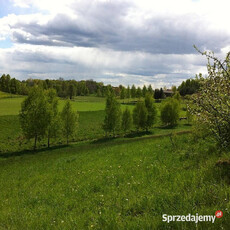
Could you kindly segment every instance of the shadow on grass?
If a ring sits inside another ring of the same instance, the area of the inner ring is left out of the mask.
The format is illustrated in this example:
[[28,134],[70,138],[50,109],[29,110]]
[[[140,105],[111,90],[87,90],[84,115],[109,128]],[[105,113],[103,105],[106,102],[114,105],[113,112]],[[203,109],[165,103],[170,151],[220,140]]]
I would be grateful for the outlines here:
[[167,125],[163,126],[160,126],[156,128],[163,129],[167,129],[165,130],[170,129],[176,129],[177,125]]
[[0,153],[0,158],[8,158],[18,156],[27,155],[31,155],[36,154],[42,152],[50,151],[52,150],[61,149],[66,147],[69,145],[58,145],[60,146],[55,146],[37,149],[38,150],[23,150],[14,152],[10,152]]
[[121,102],[122,105],[136,105],[137,101],[131,101],[129,102]]
[[138,132],[137,130],[136,132],[132,132],[124,136],[126,138],[132,138],[141,137],[146,135],[150,135],[154,134],[150,131],[140,131]]
[[136,132],[132,132],[127,134],[123,136],[119,135],[115,136],[116,137],[111,136],[98,139],[91,142],[93,144],[100,144],[112,142],[117,139],[122,138],[120,137],[129,138],[135,138],[149,135],[153,135],[153,132],[149,131],[134,131]]
[[118,137],[106,137],[100,138],[91,142],[93,144],[101,144],[111,142],[116,139],[120,137],[121,136],[116,136]]
[[189,126],[189,127],[193,125],[191,124],[185,123],[187,124],[182,124],[185,126]]

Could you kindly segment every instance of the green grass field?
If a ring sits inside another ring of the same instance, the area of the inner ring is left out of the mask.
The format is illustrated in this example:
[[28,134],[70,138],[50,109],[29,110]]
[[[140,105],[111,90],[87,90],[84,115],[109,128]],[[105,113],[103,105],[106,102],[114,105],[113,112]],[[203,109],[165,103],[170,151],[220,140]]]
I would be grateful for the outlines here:
[[[230,217],[230,186],[229,172],[215,165],[219,159],[229,159],[230,151],[220,152],[213,141],[207,138],[200,139],[190,134],[176,135],[176,133],[192,130],[186,121],[180,121],[178,125],[173,128],[162,128],[159,117],[160,103],[156,103],[158,110],[158,119],[152,130],[148,133],[133,133],[128,137],[110,138],[105,140],[103,131],[101,127],[104,119],[105,98],[92,97],[77,97],[71,102],[73,106],[79,113],[79,124],[77,136],[68,147],[63,139],[52,140],[50,149],[46,149],[46,140],[41,141],[37,151],[31,151],[33,143],[23,139],[18,114],[23,97],[11,97],[5,94],[0,94],[0,213],[0,229],[16,229],[20,230],[43,229],[166,229],[229,229]],[[216,210],[223,210],[223,218],[216,220],[214,224],[207,222],[201,222],[197,224],[190,222],[174,222],[168,223],[162,222],[162,214],[177,215],[197,214],[214,215]],[[181,103],[180,117],[186,116],[184,110],[185,104]],[[59,100],[59,109],[61,110],[65,101]],[[134,105],[127,105],[130,109],[134,109]],[[122,105],[122,109],[126,108],[126,105]],[[172,134],[171,136],[162,136]]]
[[23,97],[21,95],[17,95],[4,92],[0,91],[0,99],[5,98],[14,98]]
[[[230,220],[230,205],[229,200],[230,188],[221,174],[221,170],[214,166],[218,158],[215,146],[204,141],[199,143],[192,142],[191,137],[181,136],[175,138],[173,146],[168,137],[152,140],[145,140],[134,142],[126,142],[122,144],[111,143],[97,144],[84,143],[74,144],[67,147],[35,152],[22,152],[16,156],[2,157],[0,163],[0,229],[143,229],[228,229]],[[195,214],[214,215],[215,211],[221,209],[225,217],[216,220],[214,224],[207,222],[200,222],[197,226],[192,222],[173,222],[169,224],[162,221],[162,214]],[[223,157],[229,157],[229,153],[222,153]]]
[[[80,96],[82,97],[77,97],[76,99],[71,101],[72,106],[76,111],[80,112],[85,111],[83,112],[90,111],[97,111],[104,110],[105,108],[105,98],[92,97],[88,97]],[[25,97],[21,96],[11,98],[10,96],[5,97],[7,94],[6,95],[2,93],[2,98],[0,93],[0,116],[7,115],[18,115],[19,112],[21,107],[21,104]],[[65,103],[65,100],[61,99],[59,101],[59,110],[61,111]],[[127,107],[126,105],[121,105],[122,110],[123,109]],[[131,105],[129,105],[127,106],[131,108],[135,107]]]
[[[80,112],[81,111],[93,111],[104,110],[105,108],[105,98],[90,97],[89,96],[87,101],[87,97],[80,97],[75,100],[72,100],[71,102],[73,109],[74,109]],[[18,115],[21,107],[21,104],[25,97],[17,97],[13,98],[7,97],[0,97],[0,116],[5,115]],[[59,102],[59,110],[62,110],[63,106],[64,106],[65,100],[60,99]]]

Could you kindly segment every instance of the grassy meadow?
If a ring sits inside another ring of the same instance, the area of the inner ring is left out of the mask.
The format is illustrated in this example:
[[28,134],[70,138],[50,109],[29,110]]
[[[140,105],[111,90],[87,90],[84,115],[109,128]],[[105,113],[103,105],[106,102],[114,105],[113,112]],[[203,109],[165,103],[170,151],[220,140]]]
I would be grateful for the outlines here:
[[[230,219],[229,212],[230,208],[229,201],[230,188],[222,174],[221,170],[215,166],[218,156],[214,145],[203,142],[197,143],[188,136],[176,136],[172,142],[169,137],[118,144],[104,143],[81,143],[35,152],[23,152],[17,156],[2,157],[0,164],[0,187],[1,191],[0,204],[0,229],[196,229],[196,224],[192,222],[173,222],[169,224],[162,221],[161,214],[203,214],[214,215],[215,211],[221,209],[224,213],[224,218],[216,220],[214,224],[206,222],[201,222],[197,224],[197,229],[227,229]],[[225,157],[230,156],[226,153],[222,153]]]
[[[0,230],[11,229],[27,230],[36,229],[109,229],[206,229],[229,229],[230,223],[230,172],[220,166],[216,166],[216,162],[220,159],[229,159],[230,152],[226,150],[221,152],[213,141],[208,137],[198,138],[192,134],[185,133],[193,128],[184,121],[179,121],[178,125],[172,129],[162,127],[159,117],[159,110],[161,103],[156,103],[158,110],[158,119],[153,129],[148,133],[134,134],[129,137],[121,137],[113,139],[103,139],[104,133],[101,127],[104,117],[105,99],[96,97],[77,97],[70,102],[79,113],[79,124],[77,136],[70,145],[66,146],[64,140],[56,140],[54,145],[47,150],[45,140],[40,143],[40,148],[36,151],[30,150],[33,142],[28,142],[23,139],[20,127],[18,115],[23,97],[12,97],[0,92],[0,225]],[[217,210],[223,210],[223,218],[215,220],[214,224],[207,222],[172,222],[168,223],[162,222],[162,215],[185,215],[189,214],[214,215]],[[181,104],[180,117],[186,116],[184,110],[185,104]],[[65,100],[59,100],[59,110],[63,108]],[[122,109],[126,108],[133,109],[134,105],[122,105]],[[175,135],[180,132],[185,132],[181,135]]]

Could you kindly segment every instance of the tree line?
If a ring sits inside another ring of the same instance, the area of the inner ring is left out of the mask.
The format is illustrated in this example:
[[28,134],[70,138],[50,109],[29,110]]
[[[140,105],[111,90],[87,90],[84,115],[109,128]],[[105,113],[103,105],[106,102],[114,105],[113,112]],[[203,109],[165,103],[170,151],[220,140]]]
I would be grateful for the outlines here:
[[35,79],[31,79],[23,80],[21,81],[14,78],[12,78],[8,73],[7,75],[3,74],[0,79],[0,89],[1,91],[13,94],[24,95],[28,95],[30,89],[36,86],[37,86],[45,90],[50,89],[55,89],[59,97],[67,98],[68,96],[71,100],[74,96],[87,96],[87,95],[95,93],[98,87],[102,87],[104,83],[98,83],[92,80],[83,81],[67,80],[60,78],[57,80],[45,79],[47,80]]
[[195,79],[187,79],[187,80],[182,82],[181,85],[178,86],[178,90],[181,96],[190,95],[198,92],[200,88],[201,84],[200,79],[202,78],[202,74],[198,74],[200,75],[196,75]]
[[[104,121],[103,128],[106,133],[106,135],[111,134],[114,136],[122,130],[125,134],[130,131],[133,125],[137,131],[143,130],[147,131],[152,128],[156,121],[157,113],[157,109],[153,97],[150,93],[146,93],[144,101],[139,100],[136,104],[134,108],[132,114],[128,106],[122,113],[120,104],[117,100],[114,94],[108,95],[106,102],[105,117]],[[160,112],[160,116],[161,120],[164,125],[171,126],[176,125],[179,118],[179,99],[178,94],[175,94],[173,98],[169,98],[165,100],[162,104]]]
[[[71,80],[65,80],[62,78],[55,80],[48,79],[44,80],[38,79],[29,79],[21,81],[13,78],[8,74],[7,75],[3,74],[0,79],[0,91],[1,91],[13,94],[24,95],[28,95],[30,89],[37,86],[45,90],[50,89],[55,89],[57,93],[57,96],[64,98],[68,98],[72,99],[76,96],[83,96],[94,95],[100,97],[107,97],[110,93],[114,93],[118,97],[121,99],[130,98],[138,98],[145,97],[146,93],[153,95],[155,99],[162,99],[166,97],[163,88],[157,89],[153,89],[151,85],[141,87],[137,87],[134,85],[126,87],[120,84],[117,88],[110,85],[105,85],[101,82],[97,82],[92,80],[81,81]],[[193,79],[188,79],[187,81],[182,83],[178,88],[179,92],[183,96],[187,94],[191,94],[197,92],[199,85],[198,81]]]
[[[29,79],[21,81],[13,78],[8,74],[7,75],[3,74],[0,79],[0,90],[4,92],[21,95],[28,95],[30,88],[37,86],[45,90],[50,89],[55,89],[57,93],[57,96],[64,98],[69,98],[71,99],[76,96],[83,96],[94,95],[100,97],[105,97],[111,93],[113,93],[122,99],[127,98],[139,98],[144,97],[147,92],[154,95],[154,91],[150,84],[147,88],[145,85],[141,88],[134,85],[126,87],[121,85],[114,87],[110,85],[105,85],[101,82],[97,82],[92,80],[81,81],[71,80],[65,80],[62,78],[55,80],[48,79],[44,80],[38,79]],[[161,89],[155,89],[156,95],[156,99],[160,98],[164,98],[162,87]]]

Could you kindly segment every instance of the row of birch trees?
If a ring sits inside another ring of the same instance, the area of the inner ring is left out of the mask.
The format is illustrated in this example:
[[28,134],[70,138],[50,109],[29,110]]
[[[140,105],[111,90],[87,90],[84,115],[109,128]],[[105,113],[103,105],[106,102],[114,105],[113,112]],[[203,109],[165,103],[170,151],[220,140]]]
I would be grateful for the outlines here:
[[34,150],[37,146],[37,142],[42,139],[47,138],[47,146],[50,147],[50,142],[51,138],[56,138],[61,135],[65,137],[68,145],[69,139],[76,131],[78,120],[78,113],[72,110],[71,104],[69,100],[67,100],[61,112],[58,111],[58,100],[55,89],[44,90],[38,87],[34,87],[29,93],[27,98],[22,102],[20,114],[19,114],[21,126],[24,136],[28,139],[34,139]]

